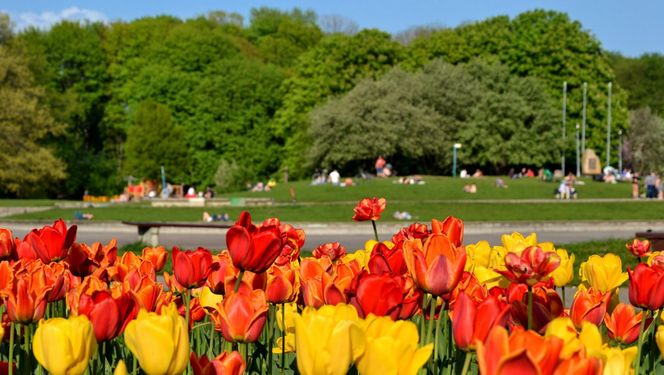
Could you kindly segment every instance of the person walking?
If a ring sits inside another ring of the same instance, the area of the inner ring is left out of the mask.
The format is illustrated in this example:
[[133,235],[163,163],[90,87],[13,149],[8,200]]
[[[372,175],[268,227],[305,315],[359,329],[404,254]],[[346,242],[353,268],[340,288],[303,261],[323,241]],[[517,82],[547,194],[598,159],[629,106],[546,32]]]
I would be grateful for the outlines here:
[[634,199],[638,199],[639,197],[640,177],[638,172],[635,172],[632,176],[632,198]]
[[650,199],[653,199],[657,197],[657,176],[654,172],[650,172],[650,174],[646,177],[644,181],[646,189],[646,197]]

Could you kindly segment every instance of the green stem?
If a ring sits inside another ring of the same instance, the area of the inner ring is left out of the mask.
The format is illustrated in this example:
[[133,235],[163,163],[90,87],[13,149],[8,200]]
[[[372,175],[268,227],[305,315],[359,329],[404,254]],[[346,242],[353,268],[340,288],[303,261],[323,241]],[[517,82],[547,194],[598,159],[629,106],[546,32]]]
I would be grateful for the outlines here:
[[531,330],[533,326],[533,294],[532,287],[528,285],[528,292],[527,319],[528,319],[527,324],[527,330]]
[[208,349],[207,353],[209,358],[212,358],[214,354],[215,338],[216,331],[215,330],[214,323],[213,325],[211,321],[210,326],[210,337]]
[[445,306],[445,301],[443,300],[440,311],[438,319],[436,319],[434,335],[434,358],[433,356],[434,371],[436,374],[439,367],[437,364],[438,360],[439,347],[438,346],[440,342],[439,337],[440,323],[443,318]]
[[638,341],[636,361],[634,369],[634,373],[635,375],[639,375],[640,366],[641,362],[641,357],[643,341],[644,335],[643,336],[645,325],[645,323],[647,319],[647,310],[644,310],[642,315],[642,319],[640,325],[639,337]]
[[15,329],[14,324],[12,321],[10,324],[10,331],[9,348],[8,369],[8,371],[9,375],[13,375],[13,353],[14,347]]
[[[438,298],[432,295],[430,297],[430,312],[428,320],[427,337],[426,343],[430,343],[431,341],[431,337],[433,329],[433,321],[435,318],[435,311],[437,299]],[[435,342],[434,344],[434,352],[435,350]]]
[[374,220],[371,220],[375,237],[375,240],[378,242],[380,242],[377,230],[376,224]]
[[468,372],[470,368],[470,365],[472,357],[472,352],[468,351],[465,353],[465,357],[463,369],[461,374],[464,375],[466,375]]
[[132,374],[135,375],[137,374],[138,363],[137,365],[137,359],[135,355],[133,355],[132,358],[133,358],[132,363],[133,361]]
[[285,360],[286,354],[285,350],[286,344],[286,312],[285,303],[281,303],[282,310],[282,330],[281,334],[282,340],[282,345],[281,366],[281,374],[283,375],[285,371]]
[[244,270],[240,270],[239,274],[238,274],[236,282],[234,288],[234,292],[237,293],[241,284],[244,273]]
[[565,286],[562,286],[561,289],[562,289],[562,293],[563,307],[564,309],[566,306],[566,291]]
[[274,305],[270,304],[268,312],[267,331],[268,335],[267,354],[267,371],[269,375],[273,374],[272,373],[272,361],[273,359],[272,350],[274,338],[275,309]]

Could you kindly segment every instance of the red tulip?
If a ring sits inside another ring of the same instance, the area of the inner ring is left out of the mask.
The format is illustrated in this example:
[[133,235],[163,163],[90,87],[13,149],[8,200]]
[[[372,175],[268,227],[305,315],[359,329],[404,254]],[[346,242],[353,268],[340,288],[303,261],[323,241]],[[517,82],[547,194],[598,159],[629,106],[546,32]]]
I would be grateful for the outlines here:
[[147,247],[142,250],[142,258],[151,262],[154,266],[155,272],[159,272],[163,270],[168,256],[168,253],[162,245],[158,247]]
[[180,284],[186,288],[193,288],[202,286],[205,282],[211,270],[213,262],[212,255],[207,249],[199,248],[194,251],[189,250],[181,251],[175,246],[172,251],[173,263],[173,270],[175,278]]
[[113,239],[105,246],[98,242],[94,243],[90,248],[87,244],[74,243],[71,247],[66,259],[66,263],[69,264],[69,268],[74,276],[84,277],[90,275],[100,269],[105,269],[115,264],[117,257],[117,241]]
[[385,244],[380,242],[375,244],[371,253],[368,265],[369,270],[373,273],[378,274],[387,273],[401,275],[408,272],[408,269],[405,262],[403,254],[402,246],[393,244],[391,248]]
[[464,226],[463,221],[457,218],[452,216],[448,216],[443,222],[439,221],[435,219],[432,220],[432,234],[443,234],[447,236],[450,240],[456,247],[460,247],[463,243]]
[[434,234],[429,237],[423,245],[420,239],[407,240],[403,243],[403,255],[408,271],[421,289],[436,296],[441,296],[450,292],[455,288],[463,273],[466,260],[466,251],[462,248],[458,248],[443,234]]
[[423,295],[421,291],[417,286],[411,276],[407,274],[401,276],[401,280],[403,300],[401,306],[398,319],[403,320],[409,319],[419,311],[422,304],[422,299]]
[[526,331],[516,328],[510,336],[506,329],[500,326],[496,326],[489,332],[486,342],[477,342],[477,355],[480,373],[484,375],[513,374],[552,374],[558,362],[563,346],[563,341],[557,337],[543,337],[532,331]]
[[472,299],[467,294],[462,292],[458,297],[456,303],[451,311],[451,317],[454,340],[458,348],[466,351],[475,349],[477,342],[484,342],[491,329],[495,326],[506,326],[509,317],[510,307],[508,304],[501,302],[495,296],[490,296],[479,304]]
[[96,338],[98,342],[109,341],[121,334],[128,323],[135,318],[138,312],[138,305],[132,297],[128,293],[123,293],[114,298],[109,290],[94,291],[91,295],[81,293],[76,312],[72,310],[75,315],[83,315],[87,316],[93,326]]
[[27,235],[24,241],[29,243],[37,256],[45,263],[66,258],[68,252],[76,237],[77,226],[73,225],[68,228],[62,219],[55,221],[53,226],[45,226],[40,230],[35,229]]
[[496,270],[501,274],[514,283],[523,283],[531,287],[538,282],[546,280],[550,278],[549,274],[555,270],[560,265],[560,258],[555,252],[546,252],[536,246],[532,246],[525,249],[520,256],[516,253],[510,252],[505,256],[505,264],[506,270]]
[[267,318],[268,306],[265,294],[262,290],[251,290],[242,286],[237,293],[233,292],[229,293],[224,300],[215,306],[214,310],[211,316],[215,324],[215,329],[221,332],[225,340],[231,342],[255,342],[259,337]]
[[414,223],[409,226],[401,228],[392,238],[391,242],[397,245],[402,244],[405,240],[412,239],[426,239],[430,234],[428,229],[425,224],[418,223]]
[[342,257],[346,254],[346,248],[338,242],[332,242],[330,243],[326,243],[319,246],[313,250],[312,255],[316,258],[320,258],[324,256],[328,256],[332,262]]
[[[629,345],[636,341],[640,333],[640,324],[643,317],[643,310],[636,315],[634,308],[630,305],[622,303],[619,303],[610,314],[605,312],[604,321],[609,337],[623,344]],[[653,319],[647,319],[646,324],[648,324]]]
[[296,299],[300,284],[296,271],[287,266],[281,266],[273,265],[267,272],[267,284],[265,289],[267,301],[274,304],[279,304],[288,302],[292,302]]
[[263,226],[257,227],[251,223],[251,217],[247,212],[243,212],[235,225],[229,229],[226,235],[227,246],[234,265],[241,270],[247,270],[256,273],[263,273],[272,265],[280,254],[283,246],[282,237],[278,226]]
[[236,351],[230,352],[232,353],[223,352],[210,361],[206,355],[197,356],[195,352],[191,352],[190,361],[194,375],[242,375],[247,367],[241,355]]
[[632,272],[628,266],[627,270],[629,277],[629,298],[632,305],[653,311],[661,308],[664,304],[664,269],[657,266],[649,266],[643,263],[639,263]]
[[15,245],[12,233],[9,229],[0,228],[0,259],[4,259],[9,258],[13,256],[15,252]]
[[[564,314],[564,307],[561,299],[557,292],[545,283],[535,285],[532,289],[533,293],[533,330],[537,332],[543,333],[550,321]],[[527,286],[524,284],[513,284],[503,293],[507,293],[507,302],[511,304],[511,316],[510,325],[514,327],[520,326],[527,327],[528,316],[527,313]],[[495,287],[490,292],[493,296],[501,288]]]
[[626,244],[626,248],[635,256],[640,258],[641,257],[649,255],[651,245],[650,241],[646,240],[642,241],[638,239],[635,239],[631,242]]
[[604,317],[611,299],[611,293],[609,292],[604,293],[595,289],[591,288],[587,290],[579,290],[576,295],[570,309],[570,317],[577,329],[581,329],[583,321],[587,321],[595,325],[599,325]]
[[369,274],[365,271],[357,275],[349,292],[352,296],[350,302],[357,310],[360,317],[364,318],[370,314],[378,316],[389,316],[395,321],[399,316],[403,300],[401,280],[401,276],[391,276],[387,274],[378,275],[374,274]]
[[382,213],[386,207],[386,198],[373,198],[364,198],[355,206],[354,211],[355,213],[352,219],[359,222],[364,221],[375,221],[379,220]]

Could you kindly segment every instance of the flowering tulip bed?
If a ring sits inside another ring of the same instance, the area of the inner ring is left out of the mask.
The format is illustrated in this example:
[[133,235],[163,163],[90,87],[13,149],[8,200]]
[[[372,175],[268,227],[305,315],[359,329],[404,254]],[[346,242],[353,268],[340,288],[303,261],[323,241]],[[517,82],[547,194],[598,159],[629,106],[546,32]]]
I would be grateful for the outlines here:
[[[660,312],[664,302],[664,254],[650,251],[649,242],[636,240],[625,246],[640,262],[626,273],[617,254],[593,255],[576,267],[582,280],[574,295],[565,296],[575,270],[575,257],[549,243],[539,243],[535,235],[505,234],[500,245],[491,246],[487,241],[463,245],[464,222],[454,217],[404,227],[382,243],[374,227],[386,205],[385,199],[364,199],[355,207],[354,221],[372,221],[375,238],[367,241],[365,248],[350,253],[339,243],[322,244],[308,257],[300,256],[306,233],[274,218],[255,225],[246,211],[227,233],[225,251],[172,249],[172,274],[163,270],[169,253],[163,247],[145,248],[140,256],[130,252],[118,256],[116,242],[89,245],[76,242],[76,226],[67,227],[61,220],[16,239],[8,229],[0,229],[1,374],[51,373],[55,375],[100,374],[292,374],[486,374],[647,374],[663,372],[664,328]],[[619,288],[627,283],[630,301],[619,300]]]

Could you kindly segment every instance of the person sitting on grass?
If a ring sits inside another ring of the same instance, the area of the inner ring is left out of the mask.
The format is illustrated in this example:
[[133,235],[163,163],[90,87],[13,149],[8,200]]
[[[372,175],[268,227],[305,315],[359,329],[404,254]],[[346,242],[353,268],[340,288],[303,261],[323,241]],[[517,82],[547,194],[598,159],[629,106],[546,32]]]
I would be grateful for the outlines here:
[[89,213],[84,213],[79,211],[75,211],[74,214],[74,220],[92,220],[94,216],[93,214]]
[[210,215],[207,211],[203,213],[203,221],[208,223],[213,222],[226,222],[230,221],[230,217],[228,213],[218,214],[214,214]]

